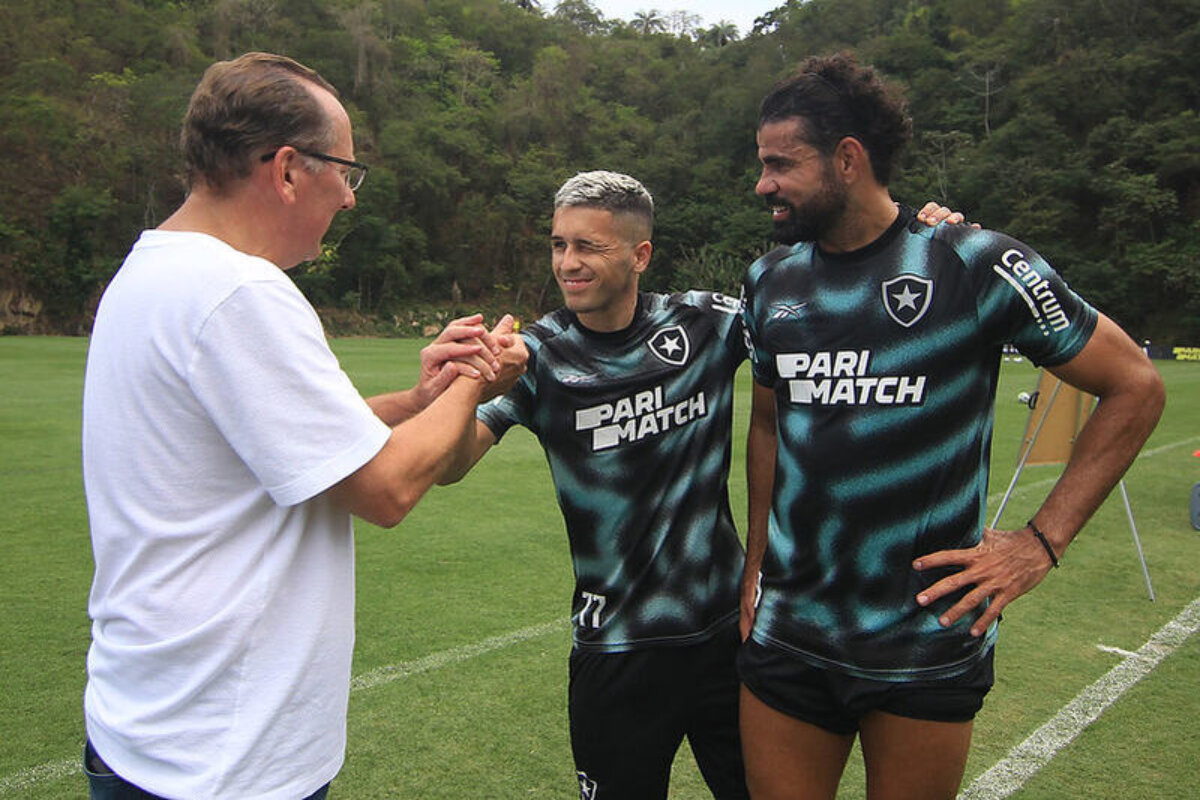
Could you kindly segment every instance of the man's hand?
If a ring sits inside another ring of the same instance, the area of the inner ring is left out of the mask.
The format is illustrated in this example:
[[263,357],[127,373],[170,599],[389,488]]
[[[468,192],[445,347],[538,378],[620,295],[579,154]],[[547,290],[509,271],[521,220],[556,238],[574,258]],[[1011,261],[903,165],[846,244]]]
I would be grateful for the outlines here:
[[[932,228],[943,221],[949,224],[961,224],[966,220],[963,214],[952,210],[933,201],[928,201],[917,213],[916,218]],[[975,228],[981,228],[977,222],[970,225]]]
[[494,380],[501,367],[498,357],[502,347],[482,323],[483,317],[480,313],[451,321],[434,341],[422,349],[420,378],[414,390],[419,407],[425,407],[440,395],[459,374],[490,381]]
[[925,606],[946,595],[971,587],[964,596],[939,618],[939,624],[947,627],[991,597],[991,603],[970,628],[971,636],[981,636],[1007,605],[1040,583],[1053,565],[1046,551],[1030,530],[1004,531],[985,528],[979,545],[968,549],[939,551],[919,558],[912,565],[918,571],[942,567],[961,566],[960,571],[941,580],[916,595],[918,605]]
[[741,584],[740,601],[739,630],[742,642],[748,638],[752,630],[758,604],[761,597],[761,573],[755,569],[752,574],[747,570],[743,575]]
[[413,388],[369,397],[365,400],[377,416],[389,426],[397,426],[424,411],[448,389],[460,375],[484,383],[483,398],[488,399],[508,390],[524,370],[527,354],[523,341],[512,332],[512,316],[507,316],[491,332],[482,324],[483,316],[477,314],[451,321],[435,340],[421,350],[421,368],[418,382]]
[[506,314],[488,335],[498,348],[496,352],[497,366],[493,376],[484,390],[481,402],[485,402],[508,391],[525,371],[529,353],[522,337],[514,332],[515,320],[511,315]]

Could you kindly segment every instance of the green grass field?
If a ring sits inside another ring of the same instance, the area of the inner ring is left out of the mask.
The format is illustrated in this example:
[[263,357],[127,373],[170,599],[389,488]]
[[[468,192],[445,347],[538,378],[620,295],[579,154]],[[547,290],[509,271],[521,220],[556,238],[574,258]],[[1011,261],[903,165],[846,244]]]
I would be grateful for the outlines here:
[[[391,532],[358,525],[358,636],[346,766],[333,788],[338,798],[571,798],[577,796],[567,738],[565,693],[571,577],[566,542],[544,460],[534,438],[515,429],[461,485],[434,490],[405,522]],[[85,783],[76,765],[83,738],[81,712],[91,560],[79,465],[79,410],[86,340],[0,337],[0,488],[5,506],[0,536],[0,798],[86,797]],[[1158,600],[1149,602],[1120,496],[1111,497],[1045,582],[1006,611],[997,652],[997,684],[979,717],[964,788],[1126,657],[1121,651],[1136,651],[1200,595],[1200,535],[1187,521],[1188,494],[1200,471],[1200,364],[1158,362],[1170,393],[1165,416],[1126,480]],[[1200,710],[1200,636],[1181,637],[1174,650],[1012,796],[1020,798],[1192,798],[1200,796],[1200,739],[1192,729]],[[364,394],[409,386],[414,379],[418,341],[353,339],[333,343],[344,365]],[[1012,475],[1028,411],[1015,397],[1036,384],[1036,371],[1026,363],[1005,363],[998,398],[991,502],[997,502]],[[1021,524],[1039,502],[1059,467],[1028,467],[1001,523]],[[743,442],[750,390],[745,369],[740,381],[732,490],[738,522],[744,521]],[[672,798],[708,796],[687,755],[677,760]],[[853,756],[841,797],[863,796],[862,771]]]

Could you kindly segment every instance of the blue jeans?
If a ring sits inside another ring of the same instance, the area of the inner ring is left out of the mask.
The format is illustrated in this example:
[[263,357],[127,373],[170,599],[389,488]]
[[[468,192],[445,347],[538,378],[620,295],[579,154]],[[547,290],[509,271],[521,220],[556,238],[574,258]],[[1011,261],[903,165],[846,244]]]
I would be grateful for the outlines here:
[[[165,800],[162,798],[145,791],[118,776],[102,761],[88,742],[84,750],[84,771],[88,778],[90,787],[89,800]],[[325,800],[331,785],[327,784],[303,800]]]

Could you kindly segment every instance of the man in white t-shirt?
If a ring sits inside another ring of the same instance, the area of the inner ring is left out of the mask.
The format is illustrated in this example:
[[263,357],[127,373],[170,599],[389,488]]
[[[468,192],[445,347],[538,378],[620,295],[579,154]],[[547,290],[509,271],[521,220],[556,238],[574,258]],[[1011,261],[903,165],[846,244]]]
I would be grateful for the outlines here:
[[335,360],[315,313],[284,271],[315,255],[335,213],[351,207],[365,167],[355,161],[350,122],[332,87],[314,72],[284,57],[254,53],[210,67],[190,100],[182,137],[191,189],[183,205],[157,229],[143,232],[100,302],[88,356],[83,405],[83,467],[96,568],[88,609],[93,621],[85,702],[87,770],[93,798],[223,798],[289,800],[323,796],[342,764],[353,639],[354,571],[351,514],[388,527],[397,524],[444,471],[456,446],[473,431],[476,404],[508,388],[524,368],[525,350],[508,317],[488,332],[478,316],[457,320],[422,352],[421,379],[413,389],[363,400]]

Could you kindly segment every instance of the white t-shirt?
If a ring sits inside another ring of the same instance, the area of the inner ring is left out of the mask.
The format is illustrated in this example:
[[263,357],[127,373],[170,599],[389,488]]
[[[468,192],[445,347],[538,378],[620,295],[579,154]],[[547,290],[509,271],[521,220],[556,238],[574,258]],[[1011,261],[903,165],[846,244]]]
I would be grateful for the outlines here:
[[342,765],[353,639],[354,569],[351,517],[319,494],[366,463],[382,448],[390,432],[368,407],[337,363],[314,311],[282,269],[203,234],[147,230],[135,245],[101,300],[89,349],[83,401],[83,467],[96,567],[88,611],[93,620],[85,704],[86,730],[97,751],[117,774],[153,793],[172,798],[228,797],[291,800],[307,796],[334,777]]

